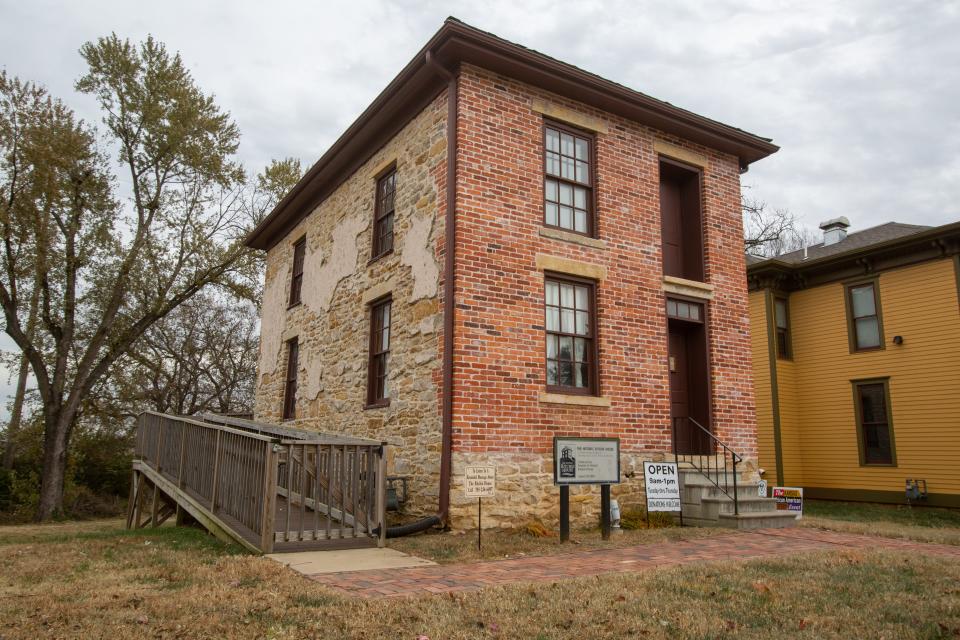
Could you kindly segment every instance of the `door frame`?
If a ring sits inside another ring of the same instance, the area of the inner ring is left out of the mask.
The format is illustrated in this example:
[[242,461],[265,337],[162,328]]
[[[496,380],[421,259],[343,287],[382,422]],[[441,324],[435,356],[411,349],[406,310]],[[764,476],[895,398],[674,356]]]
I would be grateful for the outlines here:
[[[669,381],[670,375],[669,367],[670,331],[671,318],[667,314],[667,300],[671,299],[686,302],[695,303],[701,306],[703,313],[703,323],[689,323],[691,324],[702,324],[703,328],[705,344],[704,355],[705,359],[704,368],[706,375],[706,412],[708,424],[706,425],[712,434],[717,437],[714,415],[713,376],[711,365],[711,317],[709,300],[697,297],[671,293],[664,293],[662,309],[664,321],[664,343],[666,356],[663,360],[666,373],[668,391],[670,387]],[[673,419],[671,406],[669,430],[671,447],[673,446]],[[674,322],[683,323],[684,320],[674,318]],[[667,402],[672,404],[672,395]]]

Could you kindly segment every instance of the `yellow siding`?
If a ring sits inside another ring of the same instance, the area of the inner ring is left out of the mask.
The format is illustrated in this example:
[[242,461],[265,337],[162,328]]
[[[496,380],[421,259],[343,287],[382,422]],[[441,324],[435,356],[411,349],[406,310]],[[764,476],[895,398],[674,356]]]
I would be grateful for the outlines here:
[[767,471],[766,478],[773,480],[776,467],[774,444],[773,429],[772,394],[771,387],[764,291],[754,291],[749,294],[749,305],[751,332],[754,394],[756,403],[758,460],[759,466]]
[[[931,494],[960,494],[960,308],[953,260],[944,259],[879,274],[879,289],[886,349],[877,352],[849,353],[843,283],[833,283],[795,292],[789,298],[794,361],[777,361],[785,481],[794,484],[827,488],[902,491],[905,477],[926,478]],[[889,376],[897,467],[866,467],[860,466],[851,380]],[[766,331],[761,319],[753,324],[754,361],[758,383],[767,366]],[[761,447],[761,460],[771,469],[772,427],[766,418],[760,420],[761,432],[770,431],[769,448]],[[752,322],[756,295],[762,303],[762,292],[751,294]],[[891,344],[895,335],[903,336],[903,346]],[[757,388],[758,405],[763,400],[762,387]]]

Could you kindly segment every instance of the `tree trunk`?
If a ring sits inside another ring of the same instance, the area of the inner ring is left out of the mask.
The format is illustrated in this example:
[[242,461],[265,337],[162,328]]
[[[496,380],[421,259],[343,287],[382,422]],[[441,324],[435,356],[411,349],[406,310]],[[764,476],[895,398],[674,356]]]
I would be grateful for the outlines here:
[[43,467],[41,477],[41,485],[38,509],[36,516],[37,521],[46,521],[63,515],[63,500],[67,455],[67,445],[74,415],[68,415],[61,410],[50,411],[51,417],[47,419],[45,434]]
[[[27,356],[21,355],[16,391],[10,417],[7,428],[7,443],[3,453],[1,468],[8,471],[12,469],[15,458],[15,452],[16,438],[20,428],[25,397],[27,380],[29,375],[29,365]],[[34,287],[31,297],[31,301],[27,325],[27,336],[32,340],[39,306],[39,287]]]

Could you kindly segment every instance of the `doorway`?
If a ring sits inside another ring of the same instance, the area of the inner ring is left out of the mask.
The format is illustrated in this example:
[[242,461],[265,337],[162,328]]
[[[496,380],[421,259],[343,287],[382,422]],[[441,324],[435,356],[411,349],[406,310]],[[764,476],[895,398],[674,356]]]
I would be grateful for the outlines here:
[[682,300],[668,299],[668,358],[671,404],[671,423],[675,440],[676,453],[683,455],[708,455],[713,453],[713,446],[710,434],[710,392],[705,310],[703,304]]

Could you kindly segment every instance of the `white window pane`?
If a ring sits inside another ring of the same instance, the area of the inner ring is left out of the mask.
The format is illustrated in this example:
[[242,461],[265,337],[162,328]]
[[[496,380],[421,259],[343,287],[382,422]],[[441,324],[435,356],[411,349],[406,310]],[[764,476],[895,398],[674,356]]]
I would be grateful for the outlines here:
[[560,165],[559,156],[556,154],[551,152],[547,154],[546,161],[546,173],[552,175],[560,175]]
[[587,233],[587,220],[586,211],[581,210],[577,209],[575,212],[575,218],[574,229],[581,233]]
[[546,282],[546,301],[548,305],[559,306],[559,286],[557,282]]
[[786,301],[777,299],[775,302],[775,313],[776,325],[778,328],[787,329],[786,309]]
[[548,128],[546,131],[546,144],[547,150],[555,152],[559,151],[559,132],[553,129]]
[[561,157],[561,176],[567,179],[573,180],[575,177],[574,160],[566,157]]
[[677,302],[674,300],[667,300],[667,312],[669,316],[677,316]]
[[588,166],[585,162],[577,161],[576,164],[576,181],[583,183],[589,183],[589,171]]
[[565,133],[561,133],[561,153],[566,156],[574,156],[574,140],[573,136]]
[[573,189],[570,185],[564,184],[559,184],[559,203],[566,205],[573,205]]
[[690,307],[690,315],[691,319],[696,320],[700,320],[700,306],[693,303]]
[[573,380],[572,371],[573,367],[571,362],[567,362],[561,361],[559,364],[558,379],[559,377],[559,384],[563,386],[573,386]]
[[571,309],[561,309],[561,331],[567,333],[574,333],[574,311]]
[[854,317],[859,317],[875,315],[876,313],[873,286],[869,285],[866,286],[851,288],[851,295],[854,313]]
[[548,331],[560,331],[559,314],[559,309],[555,307],[547,307],[546,312],[546,327]]
[[565,206],[561,206],[559,211],[560,215],[559,224],[560,227],[568,229],[573,228],[573,209],[569,207]]
[[587,209],[587,190],[579,187],[574,189],[574,207],[581,209]]
[[382,332],[382,343],[381,350],[388,350],[390,347],[390,342],[389,329],[385,328]]
[[558,340],[557,336],[548,335],[546,338],[546,348],[547,358],[552,359],[557,359],[557,348]]
[[584,311],[576,311],[576,328],[575,333],[582,335],[589,335],[588,313]]
[[545,182],[545,196],[547,200],[551,201],[556,202],[558,198],[558,184],[556,181],[547,179]]
[[575,387],[586,387],[588,375],[586,364],[574,364],[573,369],[574,375],[574,379],[573,383]]
[[589,291],[587,287],[583,286],[576,286],[575,291],[576,309],[587,310],[589,307]]
[[880,341],[878,321],[876,317],[870,317],[868,318],[862,318],[855,320],[857,340],[857,344],[858,348],[872,348],[880,346]]
[[561,336],[559,338],[559,360],[573,360],[573,338],[569,337]]
[[588,360],[587,353],[587,340],[578,337],[575,341],[575,358],[577,361],[584,362]]
[[552,226],[558,226],[558,207],[555,203],[547,202],[545,206],[545,224]]
[[573,308],[574,304],[574,286],[567,284],[561,284],[561,306]]
[[575,142],[576,150],[576,158],[579,160],[589,160],[589,153],[588,144],[585,139],[577,138]]

